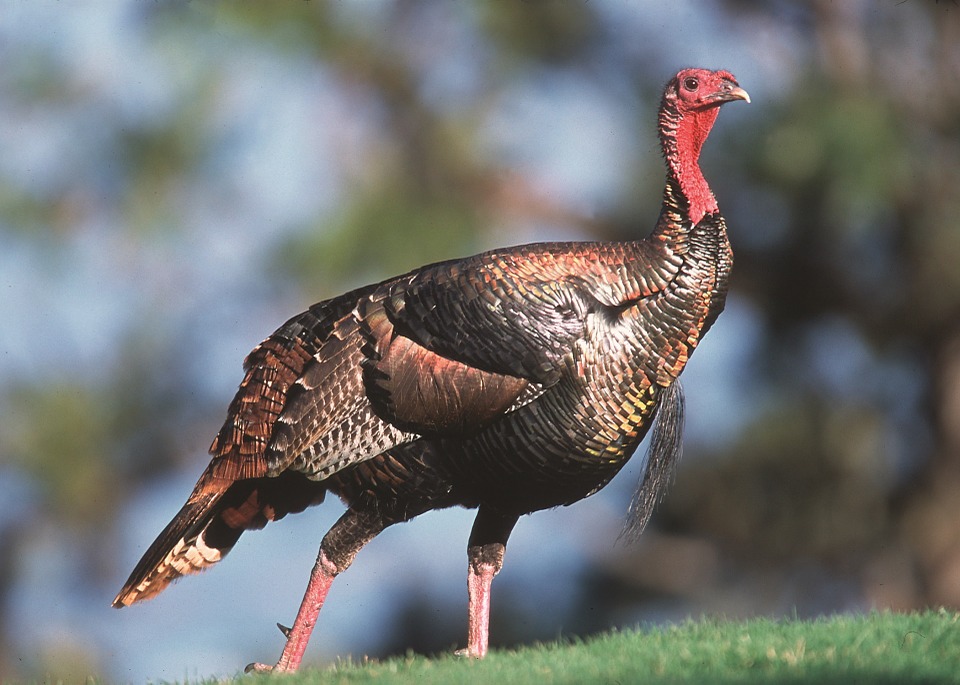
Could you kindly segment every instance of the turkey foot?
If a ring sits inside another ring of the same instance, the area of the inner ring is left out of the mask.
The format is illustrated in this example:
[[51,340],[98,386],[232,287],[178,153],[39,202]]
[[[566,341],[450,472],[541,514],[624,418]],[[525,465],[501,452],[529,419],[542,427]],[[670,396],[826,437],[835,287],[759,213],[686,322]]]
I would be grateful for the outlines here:
[[256,672],[273,672],[284,673],[297,671],[329,589],[338,571],[336,566],[328,560],[322,549],[311,574],[310,580],[293,626],[289,628],[278,623],[278,628],[288,638],[280,658],[274,666],[261,663],[251,663],[244,668],[245,673]]

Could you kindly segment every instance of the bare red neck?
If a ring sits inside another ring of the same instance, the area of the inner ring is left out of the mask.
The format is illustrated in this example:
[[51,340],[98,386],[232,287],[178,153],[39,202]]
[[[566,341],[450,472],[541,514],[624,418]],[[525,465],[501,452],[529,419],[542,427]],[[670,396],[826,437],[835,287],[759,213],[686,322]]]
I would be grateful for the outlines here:
[[700,169],[699,160],[700,151],[719,113],[719,107],[709,107],[680,114],[675,111],[662,110],[660,120],[660,134],[663,151],[668,167],[668,178],[674,181],[689,205],[688,218],[693,226],[699,223],[706,214],[717,212],[718,206],[715,198]]

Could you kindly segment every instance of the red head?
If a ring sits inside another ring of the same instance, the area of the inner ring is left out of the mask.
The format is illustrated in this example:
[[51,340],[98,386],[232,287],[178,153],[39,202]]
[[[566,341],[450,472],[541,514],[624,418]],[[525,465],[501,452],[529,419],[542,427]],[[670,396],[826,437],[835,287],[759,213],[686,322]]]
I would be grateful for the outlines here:
[[716,202],[699,169],[698,160],[701,149],[718,115],[720,105],[735,100],[750,102],[749,94],[740,87],[732,74],[724,70],[712,71],[705,69],[694,68],[682,70],[666,85],[660,111],[660,137],[670,173],[680,185],[681,190],[690,204],[691,219],[695,225],[706,213],[717,211]]
[[723,70],[713,71],[697,68],[681,70],[667,86],[665,97],[675,99],[678,109],[683,113],[716,108],[723,103],[738,99],[750,102],[749,95],[738,84],[734,76],[729,72]]

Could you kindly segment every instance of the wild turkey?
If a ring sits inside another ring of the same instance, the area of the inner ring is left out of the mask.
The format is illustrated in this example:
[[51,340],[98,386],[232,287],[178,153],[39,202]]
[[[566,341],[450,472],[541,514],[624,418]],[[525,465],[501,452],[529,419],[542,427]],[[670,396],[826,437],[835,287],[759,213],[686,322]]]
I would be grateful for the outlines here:
[[306,593],[275,670],[296,671],[332,580],[350,565],[358,551],[385,528],[431,510],[459,505],[479,509],[468,543],[469,616],[466,655],[480,658],[487,652],[490,585],[501,567],[508,536],[521,515],[578,501],[603,488],[634,453],[659,409],[660,417],[648,461],[628,518],[627,534],[639,534],[679,453],[682,401],[677,380],[690,354],[723,309],[732,258],[724,221],[698,165],[699,153],[723,103],[750,98],[727,71],[683,69],[666,86],[659,114],[659,133],[668,172],[662,210],[653,233],[644,240],[612,243],[581,242],[530,244],[431,265],[317,304],[286,322],[247,356],[245,376],[209,452],[214,456],[185,505],[149,548],[112,604],[119,607],[158,595],[171,581],[219,562],[244,532],[321,502],[328,491],[338,495],[349,508],[325,536]]

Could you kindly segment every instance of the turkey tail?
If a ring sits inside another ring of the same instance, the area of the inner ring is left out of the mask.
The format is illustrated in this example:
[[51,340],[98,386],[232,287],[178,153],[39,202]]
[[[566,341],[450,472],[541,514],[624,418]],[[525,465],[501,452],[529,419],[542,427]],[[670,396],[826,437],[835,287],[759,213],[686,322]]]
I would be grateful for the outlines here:
[[262,528],[270,521],[279,519],[290,513],[297,513],[312,505],[323,501],[326,487],[295,472],[285,472],[279,476],[247,479],[229,483],[221,490],[212,489],[206,473],[198,483],[191,497],[148,549],[114,600],[112,605],[117,608],[154,597],[176,579],[202,571],[219,561],[229,552],[245,530]]
[[629,543],[636,542],[650,519],[655,508],[671,479],[681,456],[685,401],[679,378],[661,392],[656,421],[646,457],[644,474],[632,499],[623,528],[618,539],[623,539]]
[[209,545],[204,534],[212,519],[219,513],[217,505],[224,493],[209,493],[191,497],[174,518],[164,529],[143,556],[114,600],[112,605],[117,608],[154,597],[173,581],[182,576],[198,572],[220,560],[228,550]]

